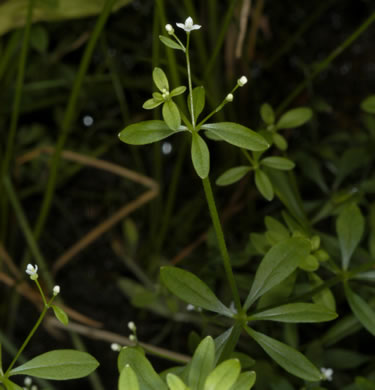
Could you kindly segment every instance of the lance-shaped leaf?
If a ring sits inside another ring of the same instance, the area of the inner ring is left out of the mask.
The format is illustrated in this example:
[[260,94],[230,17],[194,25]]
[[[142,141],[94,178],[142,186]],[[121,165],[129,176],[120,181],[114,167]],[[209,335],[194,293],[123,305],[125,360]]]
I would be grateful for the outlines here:
[[258,268],[249,294],[245,303],[245,309],[248,309],[254,301],[266,292],[289,276],[298,266],[300,261],[307,257],[310,251],[310,244],[308,240],[300,238],[291,238],[278,243],[270,249],[263,259]]
[[173,49],[183,50],[183,49],[178,43],[171,39],[167,37],[160,35],[159,34],[159,38],[162,43],[168,47],[172,48]]
[[250,390],[253,386],[255,383],[256,379],[256,375],[255,371],[249,371],[240,374],[237,380],[230,390]]
[[140,389],[137,377],[134,371],[128,363],[122,370],[119,377],[118,390],[138,390]]
[[298,127],[302,125],[311,119],[312,115],[312,111],[310,108],[304,107],[299,107],[301,108],[296,108],[286,112],[287,113],[283,114],[277,123],[277,128],[280,129],[293,128]]
[[181,118],[179,110],[177,106],[173,101],[174,100],[168,100],[163,104],[162,111],[163,118],[168,127],[173,130],[177,130],[180,127],[181,123]]
[[273,108],[267,103],[263,103],[260,109],[260,113],[263,120],[267,125],[269,125],[273,124],[275,120],[275,116]]
[[208,336],[202,340],[195,351],[190,365],[188,380],[188,384],[190,388],[198,390],[203,390],[204,384],[207,377],[214,368],[215,358],[215,344],[213,340],[210,336]]
[[15,383],[9,380],[8,378],[3,377],[1,378],[0,379],[0,383],[3,383],[4,387],[5,385],[6,390],[22,390],[24,389]]
[[[128,126],[118,134],[120,140],[125,143],[133,145],[141,145],[153,143],[166,138],[176,133],[176,131],[171,130],[164,121],[158,120],[150,120],[136,123]],[[177,130],[182,132],[186,128],[181,128]]]
[[260,169],[256,169],[255,174],[255,183],[257,188],[263,197],[269,201],[271,201],[272,200],[274,196],[274,192],[272,184],[268,176],[265,172]]
[[240,363],[238,359],[231,359],[223,362],[216,367],[210,374],[207,378],[205,383],[204,390],[230,390],[232,386],[236,381],[240,373],[241,369]]
[[152,75],[154,82],[157,87],[161,92],[168,91],[169,91],[169,85],[168,80],[164,72],[161,68],[155,67],[153,71],[153,75]]
[[[136,376],[141,390],[167,390],[167,386],[164,382],[156,372],[150,363],[147,359],[141,352],[134,348],[126,347],[121,350],[118,360],[118,367],[121,373],[127,364],[131,367]],[[129,390],[133,390],[133,388],[129,388]]]
[[355,316],[360,322],[371,334],[375,336],[375,312],[367,302],[357,294],[352,291],[347,284],[345,287],[345,293],[346,297],[351,309]]
[[344,208],[337,219],[336,224],[336,228],[339,240],[342,258],[342,266],[344,270],[347,270],[349,265],[350,260],[354,251],[358,245],[362,237],[364,230],[364,219],[362,215],[360,210],[356,204],[353,203],[348,206]]
[[10,371],[10,376],[15,375],[28,375],[40,378],[56,380],[63,380],[80,378],[88,375],[96,369],[99,365],[96,359],[89,354],[85,352],[73,350],[55,350],[40,355],[30,360],[24,364],[15,368]]
[[287,371],[292,374],[308,381],[318,381],[323,379],[322,375],[319,371],[303,354],[287,345],[280,342],[270,337],[256,331],[246,326],[245,330],[262,348],[274,361]]
[[180,378],[172,373],[168,373],[166,378],[167,382],[168,385],[170,390],[188,390],[187,386],[184,383]]
[[250,320],[264,320],[284,322],[295,323],[306,323],[330,321],[337,318],[337,314],[334,312],[321,305],[310,303],[294,303],[283,305],[251,315],[247,318]]
[[[193,108],[195,122],[197,119],[202,112],[204,108],[205,104],[205,90],[203,86],[199,86],[193,89]],[[190,92],[187,99],[187,103],[190,114],[191,114],[191,101]]]
[[292,161],[288,159],[283,157],[274,156],[272,157],[267,157],[261,160],[260,164],[274,169],[283,170],[290,170],[294,168],[296,164]]
[[162,267],[160,273],[161,280],[170,291],[184,301],[193,305],[204,309],[222,314],[226,316],[232,317],[233,314],[230,309],[225,306],[215,295],[212,291],[205,283],[192,273],[175,267]]
[[229,169],[225,172],[216,180],[216,184],[220,186],[226,186],[234,183],[240,180],[251,170],[251,166],[236,166],[238,167],[231,168]]
[[197,132],[192,133],[191,156],[194,168],[199,177],[202,179],[206,178],[208,176],[210,168],[210,157],[209,150],[205,141],[201,138]]
[[65,312],[64,310],[59,307],[55,305],[51,305],[52,308],[56,317],[62,324],[67,325],[69,321],[69,317],[68,316]]
[[262,151],[266,150],[269,146],[269,144],[263,137],[252,130],[244,126],[231,122],[222,122],[218,123],[203,124],[202,129],[204,129],[227,142],[235,146],[253,151]]

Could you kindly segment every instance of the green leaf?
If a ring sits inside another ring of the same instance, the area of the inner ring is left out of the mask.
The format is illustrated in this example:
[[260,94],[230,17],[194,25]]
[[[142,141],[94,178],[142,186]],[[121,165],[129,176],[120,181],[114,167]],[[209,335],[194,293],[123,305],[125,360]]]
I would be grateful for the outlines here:
[[158,89],[162,92],[169,91],[169,85],[168,80],[164,72],[161,68],[155,67],[153,71],[153,75],[152,75],[154,82]]
[[299,265],[299,268],[307,272],[313,272],[317,270],[319,268],[320,264],[316,256],[309,254],[311,255],[307,256]]
[[53,310],[56,317],[62,324],[67,325],[69,321],[69,317],[68,316],[65,312],[64,310],[57,306],[53,305],[51,305]]
[[345,294],[350,307],[355,316],[366,329],[375,337],[375,313],[368,303],[358,295],[351,290],[347,284],[345,287]]
[[263,197],[269,201],[271,201],[272,200],[274,196],[274,192],[272,184],[267,174],[258,168],[255,172],[255,183],[257,188]]
[[[335,298],[330,289],[326,288],[325,288],[313,296],[312,295],[312,300],[316,303],[323,306],[332,311],[336,311],[336,303]],[[323,283],[322,279],[319,276],[312,272],[313,273],[309,273],[309,277],[312,285],[313,287],[317,287]]]
[[181,123],[181,118],[179,110],[176,104],[171,100],[167,100],[164,104],[162,108],[162,112],[163,118],[169,128],[173,130],[176,130],[180,127]]
[[300,238],[291,238],[281,242],[272,247],[263,259],[258,268],[251,289],[244,306],[246,311],[254,301],[274,286],[278,284],[288,277],[298,266],[299,262],[306,257],[307,257],[310,251],[310,244],[308,240]]
[[184,86],[180,86],[175,88],[171,91],[170,96],[172,97],[177,96],[182,94],[186,91],[186,87]]
[[338,317],[335,312],[329,310],[325,307],[317,304],[309,303],[294,303],[283,305],[248,316],[249,320],[263,320],[284,322],[297,323],[306,323],[330,321]]
[[177,376],[171,373],[168,373],[166,379],[167,379],[167,383],[169,387],[170,390],[186,390],[188,389],[182,380]]
[[47,6],[45,7],[56,8],[54,9],[58,8],[60,1],[58,0],[38,0],[38,2],[42,5]]
[[202,340],[197,348],[194,353],[190,366],[189,374],[188,379],[188,384],[190,388],[197,390],[203,390],[204,384],[207,378],[210,373],[214,368],[215,358],[215,345],[212,337],[208,336]]
[[178,43],[171,39],[162,35],[159,35],[159,38],[162,43],[166,46],[170,48],[179,50],[183,50],[183,49]]
[[280,222],[276,219],[272,217],[266,215],[265,220],[265,224],[267,228],[269,231],[277,233],[278,235],[284,239],[285,239],[289,238],[290,234],[287,228]]
[[134,371],[128,363],[121,371],[119,378],[118,389],[119,390],[140,390],[140,389],[137,377]]
[[273,124],[275,120],[275,116],[273,108],[267,103],[263,103],[260,109],[260,113],[263,120],[267,125],[269,125]]
[[240,362],[236,359],[230,359],[223,362],[216,367],[210,374],[207,378],[205,383],[204,390],[229,390],[236,381],[240,373],[241,369]]
[[342,261],[342,266],[344,270],[348,269],[350,260],[354,251],[358,245],[361,239],[364,232],[364,219],[362,215],[360,210],[356,204],[351,203],[341,211],[337,219],[336,224],[336,228],[338,236],[340,246]]
[[262,159],[260,163],[261,164],[268,167],[275,169],[282,170],[290,170],[294,168],[296,164],[292,161],[286,158],[282,157],[267,157],[263,159]]
[[162,267],[160,271],[160,276],[162,281],[171,292],[184,301],[193,305],[204,309],[222,314],[226,316],[232,317],[233,313],[218,299],[212,291],[205,283],[192,273],[175,267]]
[[[196,122],[199,116],[202,112],[204,108],[205,104],[205,90],[203,86],[198,86],[193,89],[193,104],[194,118]],[[189,111],[190,115],[191,113],[191,101],[190,92],[187,98],[187,104]]]
[[216,181],[216,184],[220,186],[224,186],[232,184],[242,179],[251,169],[251,167],[247,166],[240,166],[232,168],[231,168],[226,171],[221,175],[219,177]]
[[143,106],[143,109],[147,109],[148,110],[153,109],[157,107],[163,103],[163,100],[156,100],[153,98],[151,98],[144,102]]
[[281,117],[278,121],[276,126],[279,129],[293,128],[301,126],[312,118],[312,111],[310,108],[304,107],[299,107],[301,108],[296,108],[286,112]]
[[361,106],[362,110],[366,111],[366,112],[371,114],[375,114],[375,95],[371,95],[366,98],[366,99],[362,101]]
[[23,390],[22,387],[21,387],[15,383],[11,381],[7,378],[3,377],[0,378],[0,383],[2,383],[4,384],[6,389],[9,390]]
[[31,46],[36,50],[41,53],[46,53],[47,49],[48,49],[49,39],[48,33],[46,29],[40,25],[34,25],[31,30],[30,41]]
[[249,371],[240,374],[237,380],[230,390],[250,390],[253,386],[255,383],[256,379],[256,375],[255,371]]
[[225,141],[235,146],[253,151],[263,151],[269,148],[269,144],[263,137],[252,130],[244,126],[231,122],[221,122],[219,123],[215,123],[205,124],[201,127],[209,132],[210,132],[219,137]]
[[59,380],[63,380],[81,378],[86,376],[93,372],[99,365],[96,359],[89,354],[85,352],[73,350],[55,350],[40,355],[30,360],[24,364],[15,368],[10,371],[10,375],[28,375],[46,379]]
[[128,126],[118,134],[120,140],[125,143],[133,145],[141,145],[153,143],[159,141],[168,137],[176,132],[170,129],[163,121],[157,120],[151,120],[149,121],[139,122]]
[[278,341],[270,337],[256,331],[246,326],[245,330],[262,348],[271,358],[283,368],[290,373],[305,380],[315,382],[323,379],[322,375],[316,367],[302,354],[289,346]]
[[126,347],[121,350],[118,359],[118,368],[121,373],[123,369],[128,364],[132,369],[136,376],[138,380],[140,390],[167,390],[167,386],[160,377],[155,371],[151,364],[143,354],[138,350],[134,348],[130,347]]
[[199,177],[202,179],[206,178],[208,176],[210,168],[210,157],[209,150],[205,142],[202,137],[200,137],[198,133],[194,132],[192,135],[191,156],[194,168]]
[[283,151],[287,150],[288,146],[288,143],[284,136],[281,136],[283,135],[277,133],[273,133],[272,135],[272,139],[274,143],[279,150]]

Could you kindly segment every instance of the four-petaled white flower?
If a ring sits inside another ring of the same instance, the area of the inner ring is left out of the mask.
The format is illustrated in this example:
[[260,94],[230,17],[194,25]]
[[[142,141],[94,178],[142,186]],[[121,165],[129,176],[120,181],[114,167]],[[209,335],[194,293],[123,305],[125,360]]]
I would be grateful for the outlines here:
[[331,368],[326,368],[322,367],[320,370],[323,375],[327,381],[332,381],[333,373],[333,369]]
[[37,265],[33,266],[32,264],[28,264],[26,270],[26,272],[29,276],[30,274],[30,279],[35,280],[38,278],[38,273],[37,275],[38,267]]
[[190,17],[188,17],[185,21],[185,23],[176,23],[176,25],[184,30],[188,33],[189,33],[193,30],[196,30],[201,28],[201,26],[199,25],[193,24],[193,19]]

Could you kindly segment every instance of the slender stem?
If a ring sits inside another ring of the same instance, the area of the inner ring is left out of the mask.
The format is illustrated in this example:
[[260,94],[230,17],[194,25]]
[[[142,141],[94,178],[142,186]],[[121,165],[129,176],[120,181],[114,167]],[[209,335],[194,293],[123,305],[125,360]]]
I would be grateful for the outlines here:
[[43,300],[44,305],[48,305],[46,298],[42,289],[38,280],[36,279],[34,280],[37,286],[41,296]]
[[190,37],[190,32],[187,32],[187,36],[186,51],[185,51],[187,67],[188,81],[189,92],[190,100],[190,106],[191,118],[193,129],[194,131],[195,129],[195,122],[194,107],[193,102],[192,83],[191,76],[190,59],[189,55]]
[[277,114],[279,114],[285,110],[289,105],[305,88],[311,81],[325,69],[329,66],[329,64],[347,48],[375,21],[375,11],[360,25],[360,27],[356,30],[340,45],[314,69],[314,71],[289,94],[279,106],[276,111]]
[[19,350],[6,371],[4,375],[6,377],[8,377],[10,371],[27,345],[34,334],[43,320],[46,313],[50,306],[46,305],[45,305],[37,321],[31,331],[27,337]]
[[211,217],[215,231],[218,242],[219,247],[222,257],[225,270],[232,293],[236,309],[240,313],[242,309],[238,288],[236,284],[232,268],[230,259],[227,248],[217,209],[213,194],[212,189],[209,178],[202,179],[202,181],[207,201],[209,208]]

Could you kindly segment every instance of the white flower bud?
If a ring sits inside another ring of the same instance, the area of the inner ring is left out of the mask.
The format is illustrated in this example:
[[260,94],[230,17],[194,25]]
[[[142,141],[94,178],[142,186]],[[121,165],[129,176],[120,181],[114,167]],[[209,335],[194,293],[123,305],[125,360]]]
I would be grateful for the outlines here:
[[53,289],[53,295],[56,296],[60,293],[60,287],[59,285],[55,285]]
[[119,352],[121,350],[121,346],[117,343],[112,343],[110,347],[111,347],[111,350],[115,352]]
[[28,387],[29,386],[32,384],[32,378],[27,376],[27,377],[24,378],[24,385]]
[[133,332],[134,334],[136,331],[136,326],[134,322],[132,321],[131,320],[128,324],[128,326],[129,330]]
[[228,102],[232,102],[234,97],[233,98],[233,94],[229,93],[226,97],[225,100]]
[[175,34],[174,33],[174,27],[173,29],[172,25],[168,24],[165,26],[165,28],[169,35]]
[[327,381],[332,381],[333,373],[333,369],[331,368],[326,368],[322,367],[320,370],[323,375]]
[[241,76],[241,78],[239,78],[237,82],[240,87],[244,86],[248,81],[246,76]]

